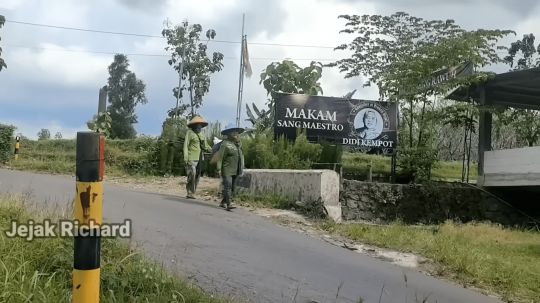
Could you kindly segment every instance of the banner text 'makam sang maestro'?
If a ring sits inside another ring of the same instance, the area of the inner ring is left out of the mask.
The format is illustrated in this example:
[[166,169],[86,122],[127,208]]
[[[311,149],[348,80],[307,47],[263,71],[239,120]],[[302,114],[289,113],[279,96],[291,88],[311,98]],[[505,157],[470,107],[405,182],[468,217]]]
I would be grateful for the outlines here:
[[307,109],[308,110],[293,108],[295,109],[286,108],[285,118],[298,119],[302,119],[320,121],[329,121],[327,122],[314,122],[310,121],[288,120],[277,120],[277,126],[281,127],[298,128],[311,129],[326,130],[339,131],[343,131],[344,127],[343,124],[334,124],[337,120],[336,115],[336,111],[332,112],[328,111],[317,110]]

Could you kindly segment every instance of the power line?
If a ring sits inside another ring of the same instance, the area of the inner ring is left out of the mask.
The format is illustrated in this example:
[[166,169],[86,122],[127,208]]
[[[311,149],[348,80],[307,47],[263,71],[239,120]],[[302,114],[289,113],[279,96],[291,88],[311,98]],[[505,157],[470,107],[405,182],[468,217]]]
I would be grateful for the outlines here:
[[[127,36],[131,36],[153,38],[160,38],[164,39],[164,37],[160,36],[140,34],[127,33],[107,31],[94,30],[77,28],[57,26],[24,22],[16,21],[6,20],[6,22],[35,26],[43,27],[60,29],[78,31],[90,32],[106,34],[110,34]],[[314,48],[335,49],[335,46],[321,46],[301,45],[287,44],[265,43],[251,42],[248,44],[253,45],[278,46],[285,47],[299,47]],[[210,40],[210,42],[239,44],[242,42],[238,41],[214,40]]]
[[[30,49],[34,49],[55,51],[59,51],[80,53],[84,53],[105,54],[114,55],[119,53],[123,54],[127,56],[137,56],[158,57],[170,57],[170,55],[160,54],[146,54],[134,53],[112,52],[90,51],[59,49],[37,47],[26,46],[14,45],[2,45],[5,47],[25,48]],[[302,60],[307,61],[337,61],[341,59],[308,59],[304,58],[292,59],[289,58],[289,60],[302,61]],[[283,60],[283,58],[280,59],[276,58],[262,58],[250,57],[250,60],[265,60],[269,61],[276,60]],[[237,60],[237,58],[228,57],[224,57],[224,59]]]

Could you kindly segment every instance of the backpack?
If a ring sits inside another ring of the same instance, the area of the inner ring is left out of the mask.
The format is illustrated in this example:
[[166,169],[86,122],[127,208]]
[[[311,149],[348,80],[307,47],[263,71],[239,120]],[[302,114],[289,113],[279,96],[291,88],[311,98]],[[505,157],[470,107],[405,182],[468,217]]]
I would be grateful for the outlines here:
[[220,148],[223,141],[221,141],[213,145],[211,155],[211,159],[210,163],[212,164],[217,163],[218,159],[218,152]]

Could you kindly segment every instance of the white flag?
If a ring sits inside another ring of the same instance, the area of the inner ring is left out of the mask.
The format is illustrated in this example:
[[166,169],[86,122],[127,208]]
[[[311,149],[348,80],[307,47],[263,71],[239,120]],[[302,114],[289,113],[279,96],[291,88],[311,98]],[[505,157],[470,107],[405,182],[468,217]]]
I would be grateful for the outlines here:
[[243,44],[244,48],[243,62],[244,70],[245,74],[247,78],[250,78],[252,74],[252,70],[251,65],[249,61],[249,55],[247,45],[247,38],[244,38]]

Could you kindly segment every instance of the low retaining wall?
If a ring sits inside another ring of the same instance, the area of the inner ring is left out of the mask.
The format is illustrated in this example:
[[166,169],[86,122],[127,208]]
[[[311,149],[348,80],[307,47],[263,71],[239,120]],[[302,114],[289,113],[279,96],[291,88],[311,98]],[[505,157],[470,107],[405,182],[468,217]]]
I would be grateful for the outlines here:
[[458,219],[464,223],[471,221],[482,221],[487,220],[505,225],[525,224],[527,219],[515,210],[488,194],[464,184],[448,183],[424,186],[420,185],[409,185],[363,182],[344,179],[339,200],[342,206],[342,216],[344,220],[361,221],[368,221],[380,223],[387,223],[399,219],[408,224],[427,223],[441,223],[449,219]]
[[307,204],[321,201],[329,217],[335,221],[340,223],[342,216],[342,208],[339,201],[340,177],[337,172],[330,170],[296,170],[274,169],[246,169],[243,176],[239,177],[236,184],[239,191],[245,191],[257,195],[272,193],[289,196],[296,200]]

